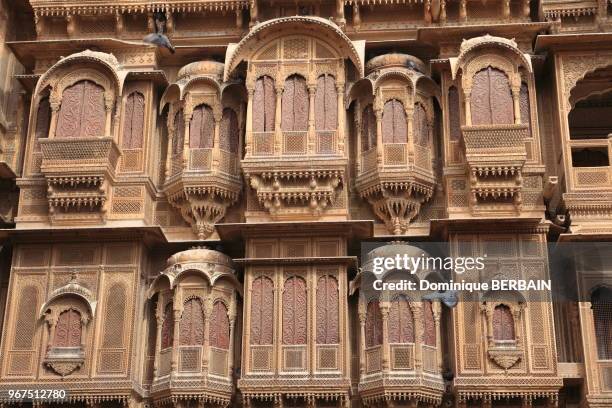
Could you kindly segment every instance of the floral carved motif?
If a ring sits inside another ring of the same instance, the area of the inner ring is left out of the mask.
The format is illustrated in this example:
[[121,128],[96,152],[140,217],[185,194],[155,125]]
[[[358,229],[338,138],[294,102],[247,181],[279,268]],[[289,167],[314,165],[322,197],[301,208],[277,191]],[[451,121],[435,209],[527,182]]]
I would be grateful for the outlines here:
[[307,310],[306,287],[306,283],[302,278],[296,277],[291,277],[285,281],[283,295],[283,344],[306,344],[307,334]]
[[319,278],[317,284],[316,303],[317,301],[316,318],[317,344],[335,344],[339,342],[339,303],[338,282],[334,277],[326,275]]
[[505,73],[498,69],[489,67],[476,73],[473,78],[473,82],[471,90],[471,103],[472,125],[510,124],[514,123],[513,104],[510,83]]
[[388,325],[389,341],[391,343],[413,343],[415,339],[414,336],[414,321],[408,300],[405,296],[400,296],[391,303],[391,307],[389,313]]
[[210,322],[210,346],[223,349],[229,349],[229,342],[230,330],[227,306],[222,301],[216,301],[213,306]]
[[126,100],[125,111],[122,148],[127,149],[138,149],[143,147],[144,116],[145,100],[143,95],[139,92],[132,92]]
[[261,345],[272,344],[273,336],[274,302],[274,284],[268,277],[259,277],[253,281],[251,292],[251,312],[250,341],[252,345]]
[[56,137],[61,138],[73,138],[96,137],[104,136],[105,114],[104,89],[98,85],[90,81],[80,81],[64,90],[62,98],[62,103],[58,115],[58,121],[56,133]]
[[383,339],[382,338],[383,331],[382,322],[382,316],[378,300],[373,300],[368,303],[367,308],[366,314],[365,327],[366,347],[371,347],[376,346],[382,344]]
[[194,345],[202,345],[204,341],[204,312],[201,301],[196,298],[190,298],[184,305],[179,326],[179,344],[183,346]]

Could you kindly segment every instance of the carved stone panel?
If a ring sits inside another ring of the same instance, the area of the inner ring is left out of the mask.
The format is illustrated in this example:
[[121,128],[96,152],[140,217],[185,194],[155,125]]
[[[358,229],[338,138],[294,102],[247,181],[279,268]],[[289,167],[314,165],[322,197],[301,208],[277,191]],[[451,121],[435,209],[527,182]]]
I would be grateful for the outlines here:
[[90,81],[80,81],[64,90],[60,109],[58,113],[58,118],[56,134],[57,138],[74,138],[97,137],[104,136],[105,124],[105,111],[104,92],[103,88]]
[[125,114],[123,126],[122,147],[124,149],[138,149],[143,147],[144,116],[145,100],[144,96],[139,92],[132,92],[126,100],[125,107]]
[[504,341],[507,340],[514,340],[515,338],[514,321],[511,310],[508,306],[503,305],[499,305],[494,308],[492,323],[493,327],[493,336],[494,340]]
[[182,346],[197,345],[202,345],[204,342],[204,313],[201,301],[196,298],[192,298],[185,302],[179,326],[179,343]]
[[281,127],[283,131],[304,131],[308,130],[309,99],[308,91],[306,81],[303,77],[296,75],[291,75],[285,82],[282,100],[282,114]]
[[26,286],[20,293],[16,320],[20,323],[16,325],[14,333],[13,349],[18,350],[31,350],[33,346],[35,331],[36,333],[38,299],[39,301],[38,291],[35,286]]
[[476,73],[473,78],[473,84],[471,92],[471,112],[473,125],[514,124],[513,102],[510,85],[508,78],[504,72],[498,69],[489,67]]
[[59,316],[56,325],[54,338],[52,343],[53,347],[79,347],[81,344],[81,333],[82,329],[81,322],[81,317],[80,313],[72,309],[62,311]]
[[264,76],[256,80],[253,98],[253,132],[269,132],[274,131],[275,122],[276,98],[274,83],[273,79],[268,76]]
[[317,86],[315,96],[315,130],[335,130],[337,127],[337,94],[335,80],[333,76],[329,75],[320,75],[317,81]]
[[426,147],[429,145],[430,124],[429,124],[426,112],[423,106],[419,103],[416,103],[414,110],[414,140],[415,144]]
[[127,299],[125,286],[121,283],[114,283],[107,293],[106,298],[105,309],[104,328],[103,347],[108,348],[116,348],[123,347],[126,318],[125,316]]
[[185,123],[182,109],[180,109],[175,115],[173,123],[174,127],[174,135],[172,143],[172,150],[173,154],[177,154],[182,152],[184,147],[184,131]]
[[214,118],[212,109],[206,105],[200,105],[194,109],[189,127],[190,138],[189,142],[190,148],[212,148],[214,139]]
[[253,281],[251,293],[251,328],[250,336],[251,344],[256,345],[265,345],[272,344],[273,338],[274,300],[274,284],[268,277],[259,277]]
[[530,107],[529,92],[528,87],[526,83],[522,83],[520,90],[520,111],[521,123],[528,125],[527,133],[527,137],[532,137],[531,124],[531,116]]
[[223,349],[229,349],[229,340],[230,332],[227,306],[222,301],[216,301],[213,306],[210,322],[210,346]]
[[382,323],[382,316],[378,300],[371,300],[367,306],[365,326],[366,347],[371,347],[382,344],[382,334],[383,330]]
[[174,318],[172,302],[165,306],[161,335],[161,350],[173,346],[174,336]]
[[338,282],[333,276],[326,275],[319,278],[317,284],[316,300],[317,304],[316,309],[316,318],[317,344],[337,344],[339,341],[339,303]]
[[423,301],[423,308],[423,344],[434,347],[436,346],[436,334],[434,317],[433,313],[432,304],[430,301]]
[[362,111],[361,124],[361,144],[363,152],[367,151],[376,146],[376,142],[377,138],[376,133],[376,119],[373,108],[372,104],[368,104]]
[[398,296],[391,304],[388,323],[389,343],[414,343],[414,322],[413,317],[408,300],[405,296]]
[[291,277],[285,281],[283,293],[283,344],[306,344],[307,336],[307,306],[306,283],[302,278],[296,277]]
[[393,99],[386,102],[384,105],[382,120],[382,133],[383,143],[407,143],[407,120],[405,110],[403,105],[398,99]]
[[458,141],[461,136],[461,130],[460,107],[458,89],[454,86],[450,86],[448,93],[449,124],[450,140],[453,141]]
[[233,109],[229,108],[225,108],[223,111],[220,127],[220,138],[219,143],[221,149],[233,153],[237,153],[239,146],[239,133],[240,133],[237,115]]

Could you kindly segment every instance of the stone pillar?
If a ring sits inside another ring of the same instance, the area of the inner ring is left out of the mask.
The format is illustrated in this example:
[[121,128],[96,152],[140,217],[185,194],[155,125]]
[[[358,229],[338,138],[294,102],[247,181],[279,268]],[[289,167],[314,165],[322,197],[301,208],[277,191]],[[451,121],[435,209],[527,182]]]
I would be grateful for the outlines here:
[[255,88],[251,87],[247,90],[248,94],[247,109],[246,113],[245,134],[245,156],[248,157],[252,154],[252,146],[253,140],[252,133],[253,111],[253,103],[254,89]]
[[361,129],[362,124],[361,123],[361,103],[358,99],[355,103],[354,114],[355,132],[357,136],[356,150],[357,154],[356,167],[357,174],[360,174],[362,169],[362,150],[361,150],[363,142],[363,133]]
[[75,36],[76,32],[76,18],[74,15],[70,14],[66,16],[66,20],[67,26],[66,26],[68,37],[69,37],[71,38]]
[[154,366],[153,379],[157,378],[159,374],[160,355],[161,347],[161,337],[163,321],[163,313],[161,305],[162,302],[158,300],[158,303],[156,309],[156,324],[157,322],[156,331],[156,342],[155,349]]
[[213,115],[214,115],[214,137],[213,141],[212,162],[212,166],[211,170],[215,171],[219,171],[220,155],[221,155],[220,150],[220,125],[222,117],[222,113],[216,110]]
[[467,0],[460,0],[459,18],[461,22],[466,22],[467,20]]
[[183,157],[183,164],[182,169],[188,168],[189,158],[190,133],[190,127],[191,113],[186,109],[183,110],[184,122],[184,126],[183,149],[182,153]]
[[422,306],[421,302],[413,302],[410,304],[414,307],[413,310],[414,323],[415,341],[415,351],[414,349],[415,357],[415,371],[420,371],[422,368],[422,350],[424,330],[424,323]]
[[471,126],[472,124],[471,111],[471,96],[469,92],[468,91],[464,91],[464,102],[465,120],[466,126]]
[[123,16],[120,11],[117,11],[115,15],[116,24],[115,29],[117,38],[121,38],[123,34],[124,30],[124,23]]
[[353,5],[353,28],[357,30],[360,28],[361,22],[360,7],[359,5],[356,1]]
[[336,0],[336,22],[340,27],[340,28],[344,29],[345,27],[346,22],[344,10],[344,0]]
[[250,18],[249,27],[251,27],[259,23],[258,16],[258,7],[257,0],[250,0]]
[[111,97],[105,95],[105,104],[106,116],[105,129],[105,133],[103,136],[111,137],[113,136],[111,131],[112,127],[112,117],[113,105],[114,105],[113,101]]
[[[345,128],[345,120],[344,97],[344,83],[339,82],[336,84],[337,90],[337,135],[336,135],[338,143],[338,152],[346,157]],[[357,158],[359,163],[359,155]]]
[[[168,131],[168,147],[166,151],[166,159],[165,178],[166,182],[171,175],[172,161],[172,157],[174,153],[173,150],[173,142],[175,135],[175,129],[173,124],[171,127],[166,124]],[[168,117],[167,120],[171,120]]]
[[377,162],[379,166],[383,164],[383,151],[384,145],[383,147],[382,126],[382,109],[375,109],[376,123],[376,136]]
[[446,6],[446,0],[441,0],[440,3],[440,12],[439,21],[441,25],[444,25],[445,24],[447,19]]
[[515,124],[519,124],[521,123],[520,108],[520,80],[518,84],[513,86],[512,89],[513,106],[514,110],[514,120]]
[[281,126],[282,116],[282,100],[283,88],[277,85],[276,92],[276,99],[275,122],[274,149],[274,155],[280,155],[282,146],[282,130]]
[[381,310],[382,322],[382,370],[385,372],[390,369],[390,351],[388,337],[388,326],[389,304],[386,302],[381,302],[379,306]]
[[50,140],[55,137],[57,128],[57,122],[58,118],[57,117],[60,106],[60,102],[59,98],[55,98],[51,95],[50,99],[51,117],[50,121],[49,134],[48,136]]
[[210,298],[210,292],[209,295],[209,300],[206,301],[204,305],[204,320],[203,318],[204,326],[203,346],[202,361],[202,370],[206,371],[208,367],[210,350],[210,326],[209,328],[210,320],[210,315],[212,311],[212,301]]
[[[359,311],[360,335],[360,374],[361,376],[365,375],[366,371],[365,360],[365,350],[366,346],[365,335],[365,325],[366,315],[364,310],[360,310]],[[360,309],[364,309],[362,308],[366,306],[360,306]],[[360,302],[364,302],[366,300],[360,300]]]
[[171,365],[171,375],[176,374],[178,370],[179,346],[180,342],[179,341],[180,332],[179,330],[181,315],[181,308],[179,302],[178,296],[175,295],[175,298],[173,304],[174,321],[173,334],[173,345]]
[[315,153],[316,148],[316,144],[315,115],[315,103],[316,85],[308,85],[309,101],[308,128],[307,139],[307,154],[310,155]]
[[407,143],[408,141],[407,148],[407,153],[408,159],[406,165],[410,164],[413,160],[414,154],[414,143],[415,139],[414,132],[414,107],[410,106],[405,108],[405,112],[407,120]]

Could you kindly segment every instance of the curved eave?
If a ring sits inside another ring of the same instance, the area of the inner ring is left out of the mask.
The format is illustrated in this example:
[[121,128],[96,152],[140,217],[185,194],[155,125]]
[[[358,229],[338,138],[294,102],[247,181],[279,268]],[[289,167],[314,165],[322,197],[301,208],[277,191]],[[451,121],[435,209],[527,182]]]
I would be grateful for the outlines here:
[[361,41],[351,41],[342,31],[337,25],[326,19],[318,17],[308,16],[292,16],[273,19],[260,23],[253,27],[249,33],[238,44],[230,44],[227,49],[223,79],[227,82],[231,74],[242,60],[247,59],[250,55],[261,42],[261,40],[265,35],[276,32],[281,29],[295,28],[303,32],[312,31],[326,32],[335,40],[334,44],[336,45],[343,55],[350,59],[358,70],[360,78],[364,76],[364,66],[365,42]]
[[83,294],[77,291],[73,291],[69,290],[58,292],[62,287],[53,293],[49,298],[41,307],[39,313],[39,317],[44,317],[45,312],[53,302],[65,296],[72,296],[80,298],[87,307],[92,317],[95,315],[96,306],[97,302],[90,299]]
[[462,51],[457,58],[449,58],[451,69],[452,79],[455,80],[459,71],[462,67],[468,57],[476,52],[478,49],[486,47],[497,47],[505,50],[515,55],[519,60],[523,66],[527,69],[529,73],[533,73],[533,68],[529,54],[522,53],[518,48],[511,46],[505,43],[493,40],[484,41],[474,44]]

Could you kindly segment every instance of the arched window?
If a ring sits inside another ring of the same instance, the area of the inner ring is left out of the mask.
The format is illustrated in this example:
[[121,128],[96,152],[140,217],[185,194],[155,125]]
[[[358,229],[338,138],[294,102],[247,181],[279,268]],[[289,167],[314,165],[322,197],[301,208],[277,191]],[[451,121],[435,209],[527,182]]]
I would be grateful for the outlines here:
[[78,82],[64,90],[62,97],[61,105],[58,114],[58,119],[56,133],[56,137],[61,138],[82,138],[108,136],[104,135],[106,114],[105,112],[104,89],[93,82],[85,80]]
[[317,80],[317,86],[315,96],[315,130],[333,130],[337,129],[337,91],[334,77],[326,74],[327,75],[321,75]]
[[306,322],[307,316],[307,307],[306,284],[302,278],[296,277],[290,277],[285,281],[283,293],[283,318],[283,344],[306,344],[307,334],[307,326]]
[[50,122],[51,113],[50,106],[49,97],[43,97],[40,101],[38,106],[36,120],[35,137],[35,150],[41,150],[37,141],[40,139],[48,137]]
[[316,318],[317,344],[335,344],[339,343],[339,303],[338,282],[333,276],[325,275],[318,279],[317,285],[316,300],[317,304],[316,311]]
[[123,131],[122,148],[127,149],[137,149],[142,148],[143,141],[144,119],[144,110],[145,106],[144,101],[144,95],[139,92],[133,92],[126,98],[125,109],[125,113]]
[[430,124],[429,124],[426,112],[423,106],[419,103],[416,103],[414,109],[414,119],[413,123],[414,131],[414,140],[416,145],[427,147],[429,144]]
[[432,305],[432,301],[423,301],[423,326],[424,330],[423,335],[423,342],[425,345],[435,347],[436,345],[436,335],[435,324]]
[[284,131],[306,131],[308,128],[309,102],[309,96],[305,78],[298,75],[291,75],[285,82],[282,99],[282,112],[281,129]]
[[238,153],[239,137],[239,128],[238,119],[235,111],[230,108],[225,108],[223,111],[220,127],[220,149],[233,153]]
[[532,133],[531,132],[531,122],[530,117],[531,119],[530,105],[528,85],[522,81],[520,91],[520,110],[521,124],[528,124],[528,137],[531,137]]
[[196,298],[190,298],[185,302],[179,325],[179,344],[182,346],[189,346],[202,345],[204,342],[204,310],[200,299]]
[[514,319],[511,310],[508,306],[504,305],[499,305],[494,308],[492,324],[493,322],[493,339],[497,341],[508,341],[515,340],[515,334]]
[[229,349],[229,339],[230,333],[228,311],[226,305],[220,301],[216,301],[213,306],[210,322],[210,331],[209,335],[210,339],[210,346],[226,350]]
[[272,344],[273,338],[274,316],[274,285],[271,279],[264,277],[259,277],[253,281],[251,292],[251,325],[250,342],[254,345],[265,345]]
[[162,324],[161,341],[161,349],[165,349],[173,346],[174,338],[174,314],[172,302],[166,305],[164,312],[164,319]]
[[449,121],[450,141],[459,141],[461,134],[461,130],[460,107],[458,89],[454,86],[450,86],[448,93],[449,115]]
[[407,143],[407,120],[405,110],[403,105],[398,99],[393,99],[388,101],[384,104],[382,120],[382,133],[383,143]]
[[184,148],[184,139],[185,123],[184,119],[183,110],[181,109],[176,112],[174,117],[173,124],[174,132],[172,144],[172,154],[178,154],[182,152]]
[[189,133],[190,137],[189,142],[190,148],[212,148],[214,139],[214,126],[215,126],[212,108],[207,105],[200,105],[194,109],[190,123]]
[[368,303],[366,313],[365,329],[366,343],[366,347],[371,347],[376,346],[382,344],[382,316],[378,300],[373,300]]
[[612,289],[606,288],[600,288],[594,292],[591,299],[596,341],[597,342],[598,358],[601,360],[612,360]]
[[369,104],[362,110],[361,127],[361,135],[362,151],[365,152],[376,146],[377,137],[376,133],[377,129],[376,119],[373,108],[373,104]]
[[476,73],[473,78],[473,83],[471,91],[471,106],[472,125],[512,124],[514,121],[513,102],[510,85],[508,78],[504,72],[495,68],[489,67]]
[[80,313],[72,309],[62,311],[59,316],[56,324],[53,342],[53,347],[81,347],[81,332],[82,328],[81,323],[81,317]]
[[252,104],[253,125],[252,127],[254,132],[270,132],[274,131],[275,126],[276,96],[273,78],[268,76],[264,76],[257,79],[255,86]]
[[392,343],[414,343],[414,324],[413,317],[408,300],[405,296],[401,295],[392,302],[389,314],[388,324],[389,342]]

